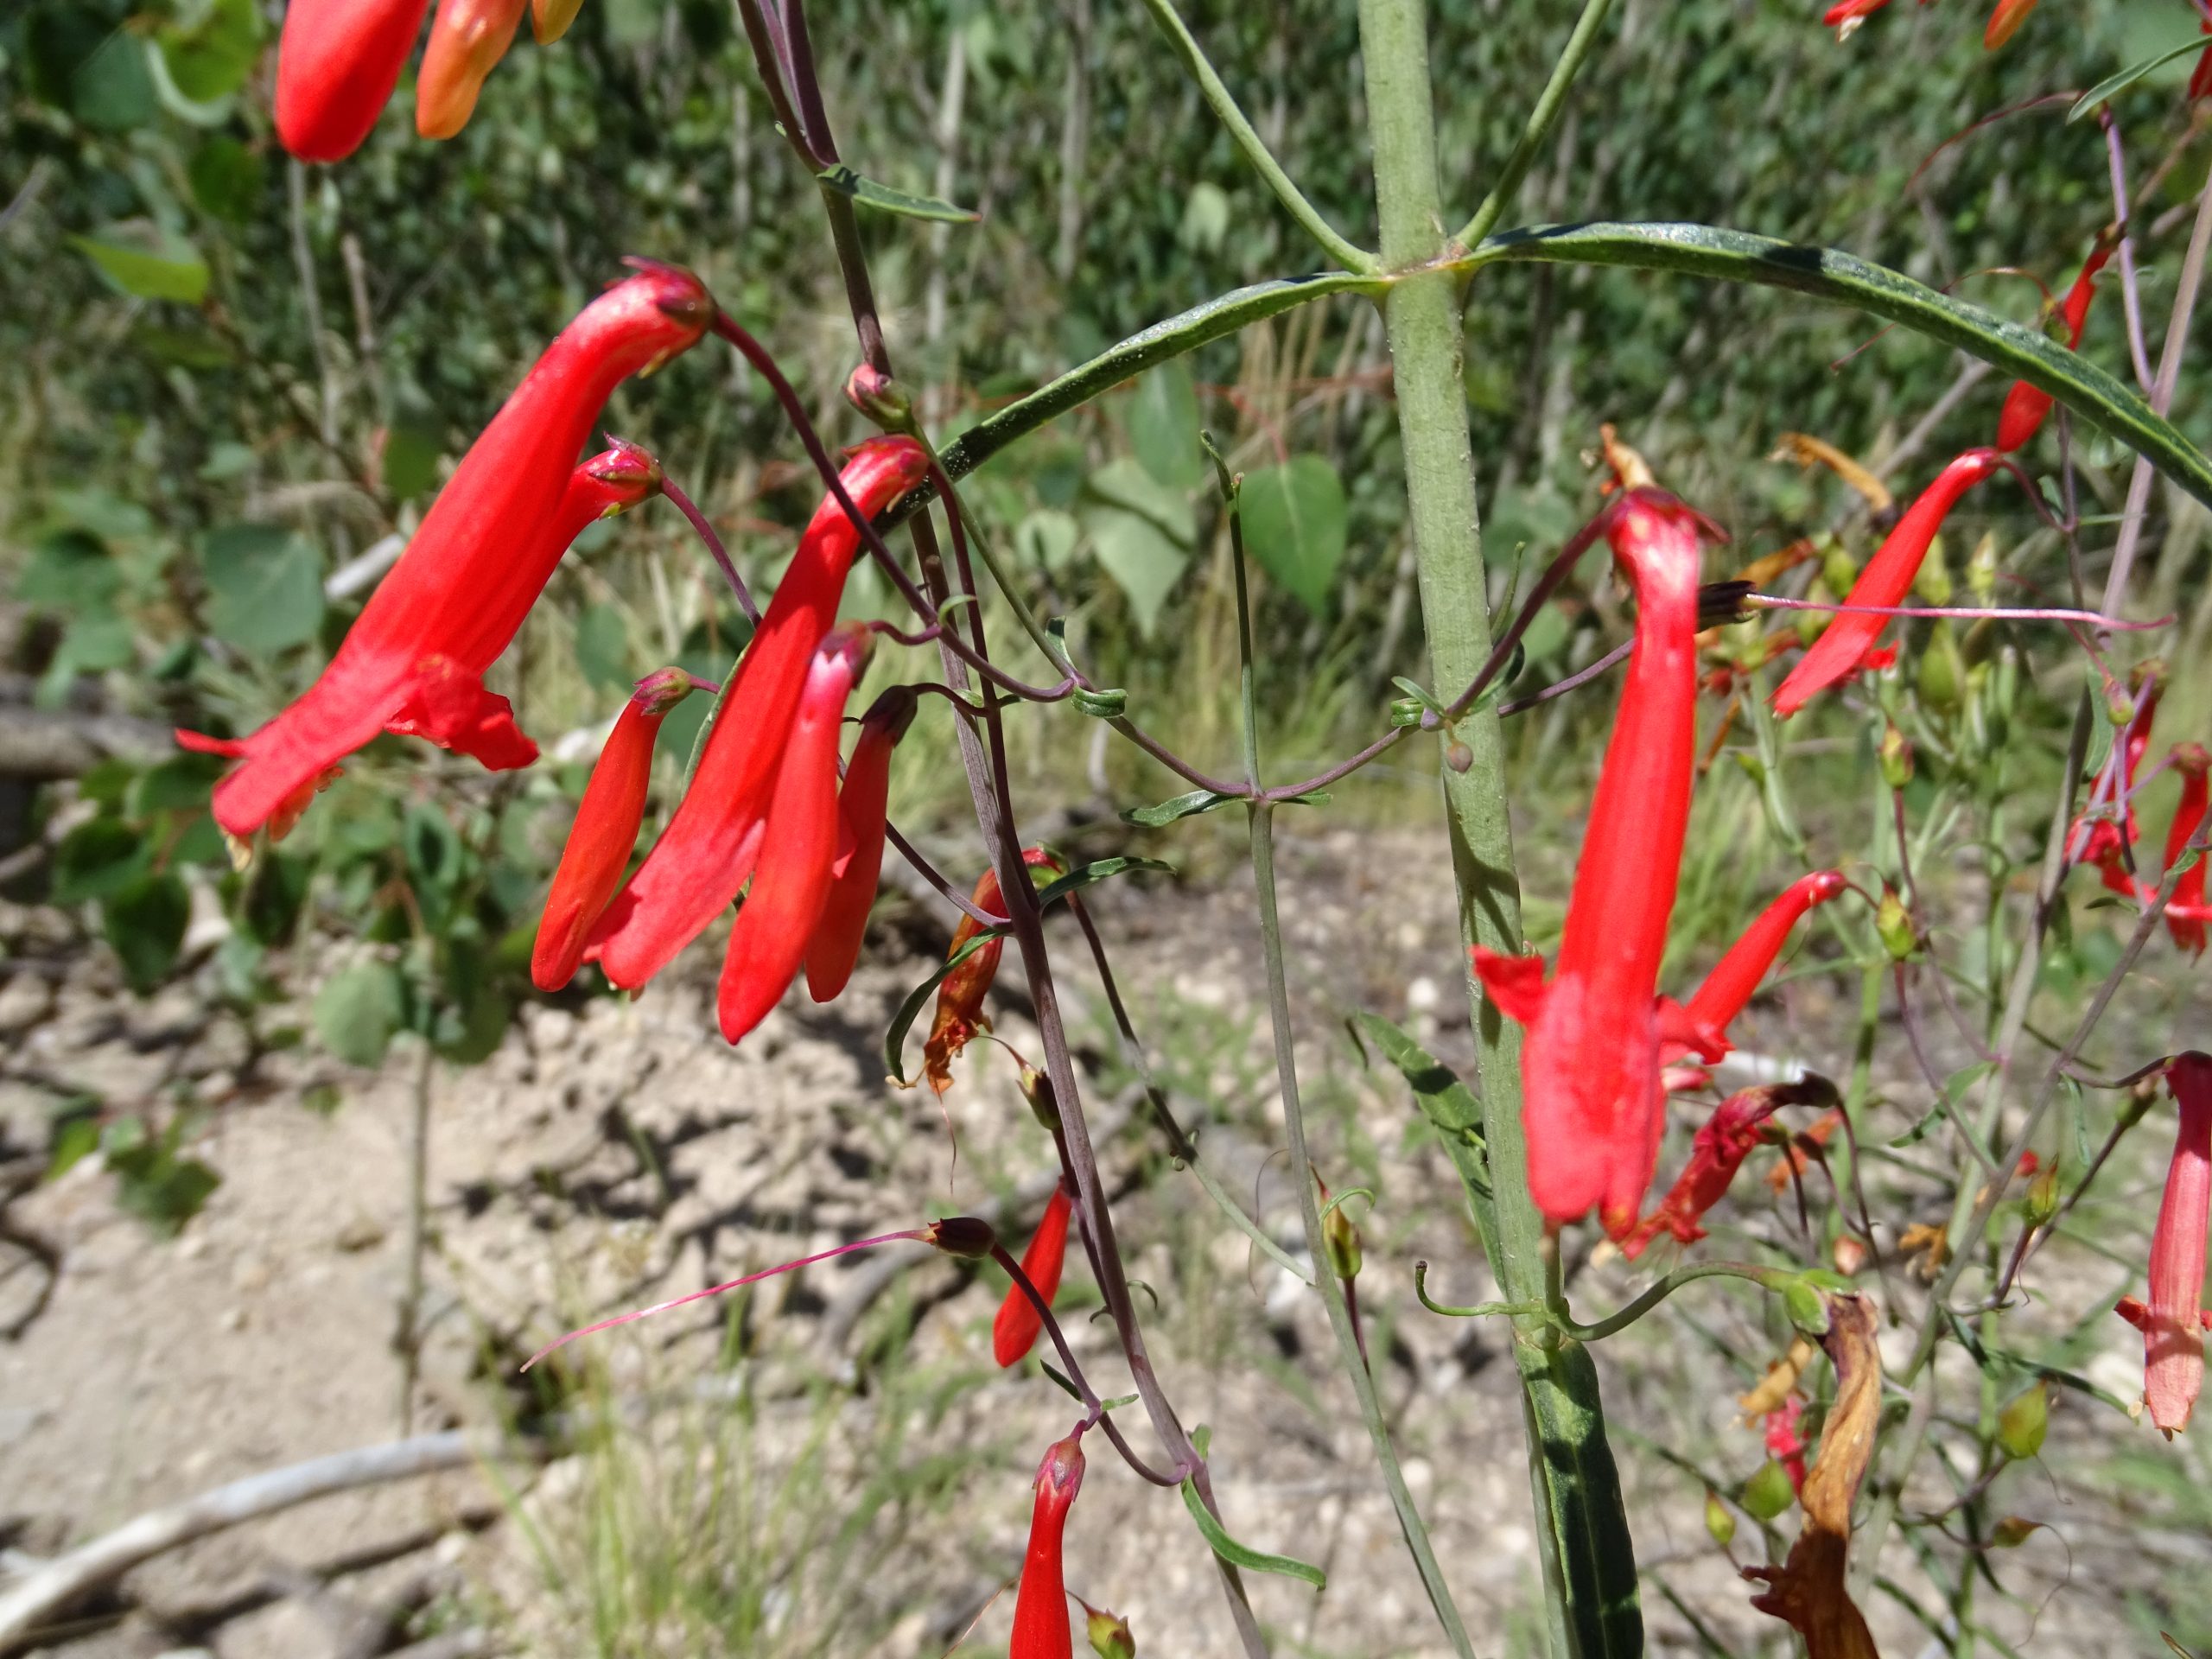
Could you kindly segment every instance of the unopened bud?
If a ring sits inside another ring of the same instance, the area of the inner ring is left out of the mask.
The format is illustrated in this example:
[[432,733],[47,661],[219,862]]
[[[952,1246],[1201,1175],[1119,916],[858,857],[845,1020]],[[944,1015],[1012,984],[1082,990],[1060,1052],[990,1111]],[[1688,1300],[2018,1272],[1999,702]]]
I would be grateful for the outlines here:
[[1832,540],[1825,550],[1821,567],[1821,581],[1836,595],[1847,594],[1857,580],[1859,569],[1840,542]]
[[1040,1125],[1049,1131],[1057,1130],[1061,1123],[1055,1095],[1049,1076],[1033,1066],[1024,1064],[1020,1073],[1020,1087],[1033,1115]]
[[1997,538],[1993,531],[1985,533],[1977,543],[1967,563],[1967,580],[1969,589],[1979,605],[1988,606],[1995,596],[1999,568]]
[[1902,790],[1914,774],[1914,752],[1910,743],[1893,721],[1886,723],[1878,749],[1878,760],[1881,774],[1886,785],[1892,790]]
[[1737,1522],[1732,1513],[1715,1493],[1709,1490],[1706,1493],[1704,1510],[1704,1522],[1709,1535],[1719,1547],[1726,1550],[1733,1541],[1737,1529]]
[[1463,741],[1454,739],[1445,747],[1444,762],[1454,773],[1464,774],[1471,767],[1473,758],[1470,747]]
[[928,1240],[933,1247],[946,1254],[964,1260],[981,1260],[989,1255],[996,1243],[995,1234],[989,1224],[977,1217],[960,1217],[940,1219],[929,1225]]
[[2029,1226],[2037,1230],[2047,1225],[2057,1216],[2060,1205],[2058,1163],[2055,1158],[2049,1166],[2039,1172],[2030,1184],[2023,1201],[2023,1213]]
[[1948,622],[1939,620],[1918,663],[1916,688],[1923,704],[1946,713],[1957,709],[1961,699],[1961,670],[1962,665]]
[[1916,936],[1910,916],[1904,902],[1895,890],[1885,885],[1876,912],[1875,924],[1878,936],[1893,962],[1902,963],[1910,959],[1917,947]]
[[2023,1544],[2035,1531],[2041,1529],[2044,1524],[2015,1516],[2009,1516],[2000,1519],[1992,1529],[1990,1538],[1991,1548],[2012,1548]]
[[2007,1403],[1999,1414],[1995,1433],[1996,1443],[2008,1456],[2018,1461],[2035,1458],[2044,1442],[2048,1424],[2048,1399],[2046,1384],[2040,1380]]
[[1135,1659],[1135,1646],[1127,1619],[1109,1611],[1095,1608],[1083,1602],[1086,1620],[1086,1633],[1091,1649],[1102,1659]]
[[1913,582],[1914,590],[1933,606],[1946,606],[1951,602],[1955,589],[1945,560],[1943,538],[1939,533],[1931,541]]
[[1770,1521],[1788,1510],[1796,1497],[1787,1468],[1779,1461],[1769,1458],[1745,1483],[1738,1499],[1745,1510],[1761,1521]]
[[2115,686],[2107,696],[2106,710],[2110,725],[2118,729],[2125,729],[2132,723],[2135,716],[2137,705],[2134,697]]
[[1806,1336],[1817,1339],[1829,1330],[1831,1319],[1826,1299],[1819,1288],[1803,1278],[1791,1280],[1783,1289],[1785,1310],[1794,1326]]
[[1332,1273],[1340,1280],[1356,1279],[1363,1264],[1363,1250],[1359,1232],[1341,1203],[1330,1209],[1322,1224],[1324,1247]]
[[890,376],[864,363],[855,369],[845,385],[845,397],[854,408],[886,432],[911,432],[913,423],[912,400],[905,387]]
[[1835,1270],[1847,1277],[1853,1277],[1865,1269],[1871,1255],[1864,1241],[1852,1234],[1840,1234],[1832,1243],[1830,1255]]

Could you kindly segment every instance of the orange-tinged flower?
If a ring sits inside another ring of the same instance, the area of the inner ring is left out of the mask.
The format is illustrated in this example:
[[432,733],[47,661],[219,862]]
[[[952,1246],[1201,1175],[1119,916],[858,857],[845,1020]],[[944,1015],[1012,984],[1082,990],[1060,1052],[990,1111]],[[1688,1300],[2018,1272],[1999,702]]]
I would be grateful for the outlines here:
[[486,79],[507,51],[529,0],[442,0],[417,76],[416,125],[420,136],[442,140],[458,135],[471,117]]
[[[1003,950],[1003,935],[989,938],[950,971],[939,986],[931,1027],[925,1046],[925,1073],[934,1090],[941,1096],[951,1084],[950,1063],[988,1022],[982,1014],[983,1001],[995,978]],[[987,870],[976,885],[971,899],[976,908],[994,915],[1003,913],[1003,895],[995,870]],[[1056,876],[1065,873],[1065,867],[1058,856],[1039,847],[1023,851],[1025,866]],[[948,950],[948,958],[957,955],[983,928],[972,917],[963,915]]]
[[838,800],[838,813],[850,849],[840,856],[830,890],[806,952],[805,969],[810,996],[817,1002],[830,1001],[843,989],[857,961],[880,874],[886,838],[888,772],[891,753],[913,719],[918,700],[910,687],[894,686],[883,692],[863,717],[861,734],[847,766]]
[[[2164,864],[2169,870],[2179,861],[2208,814],[2208,771],[2212,771],[2212,757],[2202,745],[2192,742],[2175,746],[2171,763],[2182,779],[2181,795],[2170,825],[2164,848]],[[2201,956],[2208,938],[2205,919],[2207,863],[2212,861],[2212,854],[2201,854],[2177,881],[2166,914],[2170,931],[2177,946]]]
[[1546,984],[1541,959],[1473,949],[1474,969],[1497,1007],[1527,1027],[1522,1062],[1529,1189],[1540,1211],[1554,1224],[1578,1218],[1595,1205],[1616,1236],[1632,1227],[1656,1163],[1664,1111],[1659,1060],[1662,1035],[1693,1043],[1717,1060],[1703,1036],[1678,1028],[1656,993],[1686,830],[1694,766],[1700,538],[1707,522],[1672,496],[1648,488],[1624,491],[1597,519],[1636,593],[1638,620],[1626,681],[1591,810],[1554,977]]
[[[831,629],[860,536],[833,496],[817,508],[760,626],[734,670],[689,789],[652,851],[604,914],[594,935],[602,969],[614,985],[632,989],[643,985],[731,903],[753,872],[773,782],[816,646]],[[927,454],[910,438],[872,439],[855,448],[840,477],[862,513],[876,514],[912,488],[927,472]]]
[[1063,1554],[1065,1520],[1080,1488],[1085,1467],[1078,1429],[1048,1448],[1037,1472],[1032,1523],[1018,1592],[1008,1659],[1073,1659],[1072,1623],[1065,1588]]
[[[2011,388],[2000,412],[1996,447],[2005,453],[2015,452],[2036,436],[2055,401],[2050,394],[2024,381],[2016,381]],[[2094,279],[2116,251],[2117,241],[2100,238],[2058,308],[2067,331],[2068,349],[2078,350],[2094,292]]]
[[757,868],[729,938],[718,992],[718,1020],[725,1039],[735,1045],[775,1007],[797,976],[830,892],[839,840],[836,761],[845,703],[865,667],[873,633],[858,626],[824,637],[811,658],[784,749],[765,823]]
[[[1071,1190],[1064,1178],[1055,1189],[1036,1230],[1020,1261],[1023,1271],[1048,1306],[1052,1303],[1061,1280],[1072,1204]],[[1014,1366],[1027,1355],[1042,1330],[1042,1317],[1019,1285],[1010,1286],[994,1321],[994,1357],[1001,1369]]]
[[1985,49],[1993,50],[2001,47],[2015,34],[2035,8],[2037,0],[1999,0],[1989,16],[1985,31]]
[[2191,1050],[2175,1056],[2165,1066],[2166,1083],[2180,1114],[2177,1138],[2152,1243],[2147,1304],[2127,1299],[2117,1311],[2141,1331],[2145,1342],[2145,1402],[2155,1425],[2170,1436],[2186,1428],[2202,1387],[2204,1371],[2204,1311],[2208,1217],[2212,1211],[2212,1055]]
[[566,986],[585,958],[588,931],[619,887],[635,846],[647,798],[657,734],[668,712],[701,683],[679,668],[666,668],[642,679],[618,717],[595,764],[554,875],[533,949],[531,976],[539,989],[551,992]]
[[639,501],[659,488],[659,468],[644,451],[621,443],[578,468],[573,461],[614,385],[696,342],[714,308],[696,277],[672,267],[649,265],[592,302],[550,346],[469,451],[314,685],[272,721],[241,741],[242,765],[218,784],[213,802],[216,820],[234,836],[247,837],[345,758],[384,730],[423,736],[501,770],[530,764],[537,750],[515,726],[509,705],[484,688],[481,677],[512,639],[569,542],[591,519]]
[[289,152],[303,162],[330,162],[349,156],[365,138],[388,103],[419,31],[429,0],[289,0],[284,14],[276,65],[275,114],[279,139]]
[[[1998,470],[2001,458],[1994,449],[1979,448],[1955,457],[1904,514],[1854,582],[1844,603],[1853,607],[1891,607],[1901,604],[1945,518],[1965,491]],[[1890,619],[1884,615],[1847,611],[1836,615],[1772,696],[1776,714],[1788,718],[1820,692],[1871,664],[1869,658]]]

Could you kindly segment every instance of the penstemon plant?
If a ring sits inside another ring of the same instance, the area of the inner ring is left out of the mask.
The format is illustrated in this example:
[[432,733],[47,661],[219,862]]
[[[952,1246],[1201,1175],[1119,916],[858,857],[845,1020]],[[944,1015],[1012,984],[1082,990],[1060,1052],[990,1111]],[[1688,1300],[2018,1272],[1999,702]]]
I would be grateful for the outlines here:
[[[1464,219],[1446,210],[1423,0],[1357,0],[1379,245],[1339,232],[1300,190],[1169,0],[1143,0],[1237,149],[1330,268],[1227,293],[1165,319],[965,429],[935,431],[897,375],[859,228],[862,207],[943,226],[967,217],[849,165],[834,134],[803,0],[738,0],[761,86],[794,162],[814,179],[855,334],[851,405],[881,429],[840,465],[769,350],[684,270],[641,261],[555,339],[438,496],[392,571],[308,692],[238,739],[179,735],[239,764],[216,785],[212,811],[243,861],[263,861],[352,755],[382,732],[426,738],[499,772],[537,757],[485,674],[578,534],[600,517],[665,493],[696,528],[755,630],[718,685],[671,667],[641,682],[611,734],[554,875],[531,975],[542,989],[595,965],[611,985],[637,990],[737,902],[717,996],[719,1036],[738,1044],[803,979],[818,1001],[851,974],[887,841],[962,915],[947,961],[904,1002],[885,1048],[902,1080],[906,1037],[933,1001],[920,1075],[942,1093],[1012,941],[1036,1015],[1022,1088],[1058,1155],[1058,1179],[1020,1261],[972,1217],[914,1226],[843,1249],[926,1244],[969,1261],[991,1259],[1011,1287],[993,1329],[995,1358],[1017,1366],[1043,1337],[1080,1408],[1046,1452],[1013,1619],[1015,1659],[1073,1652],[1063,1534],[1094,1429],[1137,1478],[1180,1491],[1246,1651],[1269,1650],[1245,1575],[1319,1570],[1233,1538],[1224,1525],[1203,1431],[1189,1427],[1147,1350],[1071,1052],[1063,986],[1096,973],[1141,1069],[1144,1054],[1081,893],[1150,860],[1070,864],[1028,841],[1007,754],[1016,717],[1099,722],[1192,786],[1141,823],[1240,806],[1303,1256],[1270,1239],[1147,1090],[1192,1188],[1320,1299],[1396,1521],[1446,1643],[1471,1656],[1471,1633],[1402,1468],[1358,1315],[1364,1258],[1347,1205],[1322,1179],[1300,1090],[1273,819],[1409,746],[1432,745],[1448,826],[1476,1075],[1465,1080],[1372,1014],[1357,1032],[1402,1075],[1462,1181],[1498,1297],[1435,1316],[1498,1320],[1517,1370],[1549,1642],[1556,1659],[1615,1659],[1644,1644],[1634,1533],[1600,1390],[1601,1344],[1673,1295],[1731,1278],[1759,1294],[1796,1336],[1745,1408],[1765,1423],[1767,1470],[1707,1496],[1707,1523],[1725,1548],[1743,1512],[1765,1526],[1795,1504],[1803,1515],[1751,1605],[1792,1626],[1816,1659],[1873,1651],[1865,1609],[1902,1526],[1931,1549],[1946,1516],[1908,1512],[1915,1468],[1959,1432],[1936,1409],[1938,1350],[1956,1351],[1983,1381],[1986,1419],[1968,1438],[1967,1554],[2018,1541],[1983,1495],[2005,1463],[2040,1446],[2048,1389],[2094,1386],[2005,1339],[2023,1272],[2090,1188],[2121,1136],[2171,1096],[2178,1121],[2146,1294],[2116,1310],[2144,1333],[2145,1410],[2169,1436],[2186,1427],[2202,1382],[2207,1203],[2212,1203],[2212,1058],[2130,1055],[2115,1083],[2084,1057],[2148,950],[2201,954],[2207,840],[2204,748],[2152,759],[2163,671],[2145,648],[2171,625],[2127,615],[2154,476],[2212,505],[2212,463],[2169,420],[2212,232],[2212,190],[2201,193],[2155,366],[2114,99],[2147,67],[2082,99],[2111,156],[2112,219],[2052,314],[2061,340],[1845,253],[1704,225],[1510,223],[1592,51],[1606,35],[1611,0],[1587,0],[1506,155]],[[1339,294],[1378,310],[1389,359],[1429,682],[1355,755],[1283,779],[1262,752],[1262,683],[1295,671],[1258,656],[1243,481],[1206,441],[1230,550],[1241,717],[1240,764],[1223,776],[1188,761],[1143,728],[1142,696],[1099,683],[963,509],[961,481],[996,454],[1088,401],[1248,325]],[[1887,531],[1862,570],[1833,537],[1707,581],[1729,535],[1610,428],[1602,435],[1610,499],[1519,591],[1485,561],[1468,415],[1469,311],[1487,268],[1516,263],[1614,267],[1770,287],[1858,310],[1958,348],[2010,378],[1993,442],[1953,459],[1900,513],[1885,486],[1833,446],[1791,435],[1800,455],[1835,468]],[[711,337],[727,343],[770,388],[826,493],[795,559],[760,613],[704,518],[634,445],[575,464],[615,387]],[[1523,934],[1503,721],[1577,690],[1615,711],[1549,970]],[[276,116],[302,161],[338,162],[363,142],[413,45],[423,0],[291,0],[277,64]],[[1740,721],[1732,751],[1775,836],[1802,861],[1697,989],[1677,1000],[1662,982],[1698,782]],[[1861,991],[1859,1046],[1818,1071],[1723,1090],[1732,1027],[1796,934],[1815,931]],[[887,769],[922,695],[942,697],[987,867],[972,880],[934,868],[886,819]],[[540,40],[560,34],[573,5],[441,0],[417,86],[417,126],[446,137],[474,103],[528,9]],[[1757,1262],[1699,1259],[1703,1223],[1751,1155],[1778,1147],[1785,1180],[1829,1180],[1821,1239]],[[2079,649],[2069,745],[2029,862],[2006,816],[2024,769],[2012,763],[2024,641],[2068,638]],[[1635,601],[1623,648],[1555,684],[1513,694],[1527,634],[1601,542]],[[1939,537],[1969,488],[2007,474],[2063,550],[2070,604],[1999,602],[2055,582],[1993,549],[1968,563],[1960,605]],[[2133,918],[2124,946],[2068,1029],[2031,1027],[2056,930],[2069,925],[2066,881],[2079,866]],[[1882,789],[1862,859],[1812,842],[1791,793],[1831,751],[1800,734],[1815,723],[1864,740]],[[1909,1231],[1867,1212],[1862,1169],[1873,1147],[1942,1135],[1951,1154],[1942,1224]],[[1071,1232],[1096,1281],[1133,1394],[1103,1399],[1052,1313]],[[1994,871],[1970,971],[1915,879],[1941,837],[1980,848]],[[689,692],[714,699],[684,794],[633,870],[662,720]],[[1902,1140],[1877,1118],[1872,1051],[1886,991],[1935,1103]],[[1570,1275],[1601,1232],[1613,1255],[1688,1257],[1598,1317],[1578,1314]],[[936,648],[938,677],[887,691],[841,763],[841,734],[870,652]],[[2075,422],[2136,457],[2116,518],[2084,514],[2078,499]],[[912,627],[836,625],[849,573],[863,550],[913,613]],[[2131,348],[2125,378],[2078,355],[2093,295],[2117,276]],[[2116,1090],[2110,1135],[2093,1159],[2056,1144],[2052,1115]],[[2179,774],[2182,801],[2152,860],[2136,800],[2159,771]],[[984,617],[1011,614],[1046,670],[1033,681],[1005,666]],[[1923,1029],[1939,1011],[1978,1059],[1947,1077]],[[1047,947],[1046,913],[1065,910],[1090,959],[1070,966]],[[1923,1254],[1919,1281],[1857,1276],[1908,1240]],[[1695,1122],[1677,1176],[1655,1198],[1671,1116]],[[1826,21],[1879,34],[1883,0],[1847,0]],[[1129,1627],[1085,1612],[1102,1655],[1134,1652]],[[2030,5],[1999,4],[1985,38],[2000,47]],[[1709,690],[1727,700],[1706,742],[1697,734]]]

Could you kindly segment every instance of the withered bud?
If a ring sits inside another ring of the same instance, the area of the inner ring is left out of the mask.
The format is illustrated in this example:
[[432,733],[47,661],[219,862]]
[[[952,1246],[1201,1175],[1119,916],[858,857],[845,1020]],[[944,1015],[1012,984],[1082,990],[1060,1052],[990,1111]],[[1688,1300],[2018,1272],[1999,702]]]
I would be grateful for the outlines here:
[[1055,1093],[1049,1077],[1036,1067],[1025,1064],[1020,1072],[1020,1088],[1033,1115],[1040,1125],[1049,1131],[1057,1131],[1060,1120]]
[[1886,724],[1878,748],[1878,761],[1884,781],[1892,790],[1902,790],[1914,774],[1914,752],[1910,743],[1893,721]]
[[957,1217],[933,1221],[928,1230],[928,1243],[942,1252],[963,1260],[981,1260],[990,1255],[997,1242],[990,1224],[974,1217]]
[[853,371],[845,385],[845,397],[855,409],[887,432],[905,433],[912,431],[913,419],[911,397],[899,382],[864,362]]
[[1864,1241],[1851,1234],[1840,1234],[1832,1243],[1830,1254],[1833,1265],[1836,1271],[1848,1277],[1854,1277],[1865,1269],[1870,1258],[1870,1253]]

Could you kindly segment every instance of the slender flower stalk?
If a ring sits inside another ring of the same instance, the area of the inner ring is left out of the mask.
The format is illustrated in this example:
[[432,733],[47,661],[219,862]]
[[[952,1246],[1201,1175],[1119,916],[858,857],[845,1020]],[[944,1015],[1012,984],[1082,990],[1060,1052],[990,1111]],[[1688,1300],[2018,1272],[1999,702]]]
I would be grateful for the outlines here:
[[[2208,807],[2208,772],[2212,770],[2212,757],[2202,745],[2191,742],[2177,745],[2171,754],[2172,767],[2182,776],[2181,793],[2164,845],[2164,865],[2169,870],[2183,857],[2206,817]],[[2176,884],[2166,915],[2171,933],[2177,946],[2201,957],[2206,946],[2207,928],[2200,913],[2206,909],[2206,867],[2212,856],[2200,854]],[[2177,917],[2177,907],[2185,913]]]
[[[2051,394],[2024,381],[2016,381],[2010,389],[2000,413],[1996,444],[1999,451],[2012,454],[2024,446],[2039,431],[2054,403]],[[2067,348],[2078,351],[2094,292],[2094,279],[2117,251],[2119,237],[2101,238],[2057,309],[2065,327]]]
[[806,950],[805,970],[810,995],[817,1003],[831,1001],[843,989],[858,959],[868,915],[877,893],[886,839],[890,754],[912,721],[918,700],[912,688],[896,685],[882,692],[862,719],[861,734],[846,768],[837,804],[843,836],[851,844],[835,869],[831,888]]
[[1659,1206],[1618,1239],[1621,1251],[1630,1260],[1637,1259],[1662,1230],[1686,1246],[1707,1236],[1698,1222],[1724,1198],[1739,1167],[1752,1150],[1773,1138],[1767,1122],[1783,1105],[1833,1103],[1835,1090],[1823,1079],[1810,1077],[1802,1083],[1752,1087],[1727,1097],[1697,1131],[1684,1169]]
[[1615,556],[1637,594],[1635,648],[1589,817],[1554,979],[1547,985],[1540,957],[1508,957],[1478,945],[1471,955],[1484,988],[1502,1011],[1528,1028],[1522,1061],[1529,1192],[1552,1224],[1575,1219],[1596,1205],[1609,1231],[1618,1236],[1631,1228],[1655,1168],[1664,1112],[1659,1061],[1662,1039],[1682,1040],[1717,1060],[1708,1037],[1686,1028],[1656,997],[1656,982],[1677,885],[1694,766],[1700,539],[1707,522],[1678,500],[1654,488],[1628,489],[1600,516]]
[[865,666],[874,634],[862,625],[833,632],[822,640],[811,660],[784,750],[766,817],[757,870],[730,935],[718,992],[718,1018],[725,1040],[736,1044],[779,1002],[798,973],[830,890],[840,839],[836,770],[838,743],[845,705]]
[[530,0],[441,0],[416,79],[416,129],[424,138],[444,139],[458,135],[472,115],[485,81],[507,50]]
[[1065,1587],[1063,1553],[1066,1518],[1081,1486],[1085,1467],[1080,1427],[1048,1448],[1037,1472],[1032,1521],[1014,1612],[1009,1659],[1073,1659],[1072,1623]]
[[2116,1310],[2145,1335],[2145,1400],[2153,1423],[2169,1437],[2186,1428],[2202,1387],[2204,1370],[2204,1330],[2212,1325],[2202,1306],[2207,1259],[2208,1212],[2212,1212],[2212,1055],[2193,1050],[2176,1056],[2165,1065],[2165,1081],[2180,1113],[2177,1138],[2152,1243],[2147,1303],[2125,1299]]
[[469,450],[314,687],[238,747],[244,763],[217,785],[213,807],[219,823],[234,836],[248,836],[343,759],[384,730],[424,736],[500,770],[529,764],[537,750],[515,728],[508,704],[483,688],[482,675],[510,642],[572,537],[594,517],[640,499],[658,487],[658,467],[641,450],[621,444],[578,469],[574,462],[613,387],[694,345],[711,316],[714,304],[696,276],[675,267],[637,261],[638,271],[590,302],[553,342]]
[[[1062,1277],[1073,1193],[1065,1177],[1055,1188],[1037,1229],[1021,1258],[1021,1268],[1048,1306],[1053,1300]],[[1010,1287],[994,1320],[994,1356],[1000,1368],[1011,1368],[1029,1353],[1042,1329],[1042,1315],[1018,1284]]]
[[[952,969],[940,984],[931,1029],[925,1045],[925,1076],[940,1096],[950,1086],[950,1064],[980,1030],[989,1028],[982,1012],[983,1000],[995,982],[1003,950],[1002,936],[988,940]],[[970,900],[975,909],[992,914],[1004,914],[1007,906],[995,870],[987,870],[976,883]],[[1034,846],[1022,851],[1026,868],[1056,876],[1065,872],[1057,855]],[[972,916],[963,915],[953,935],[947,958],[956,956],[983,930]]]
[[422,25],[429,0],[291,0],[285,11],[276,62],[275,114],[279,140],[292,156],[308,162],[332,162],[351,155],[366,139],[389,101]]
[[[1727,1027],[1742,1011],[1777,958],[1796,922],[1812,908],[1827,903],[1848,889],[1841,871],[1824,869],[1800,878],[1773,899],[1724,955],[1681,1010],[1690,1027],[1703,1033],[1725,1053],[1734,1046],[1726,1035]],[[1680,1058],[1688,1050],[1685,1044],[1662,1045],[1662,1064]]]
[[[1897,605],[1908,591],[1942,521],[1966,490],[1995,473],[2002,461],[1996,449],[1969,449],[1950,462],[1901,518],[1853,584],[1845,603],[1849,606],[1890,607]],[[1773,694],[1772,703],[1777,715],[1788,718],[1819,693],[1862,668],[1888,620],[1885,616],[1847,612],[1838,614]]]
[[[595,935],[602,969],[614,985],[632,990],[645,984],[730,904],[752,874],[777,772],[816,649],[833,626],[859,536],[840,505],[831,497],[817,508],[760,626],[732,672],[687,793],[653,849],[603,916]],[[927,453],[911,439],[887,437],[859,445],[842,474],[842,483],[864,513],[874,515],[912,489],[927,472]]]
[[638,682],[634,695],[625,703],[594,766],[553,878],[533,949],[531,976],[539,989],[550,992],[566,986],[585,958],[588,931],[620,887],[635,845],[645,807],[658,734],[668,713],[701,684],[683,670],[664,668]]

